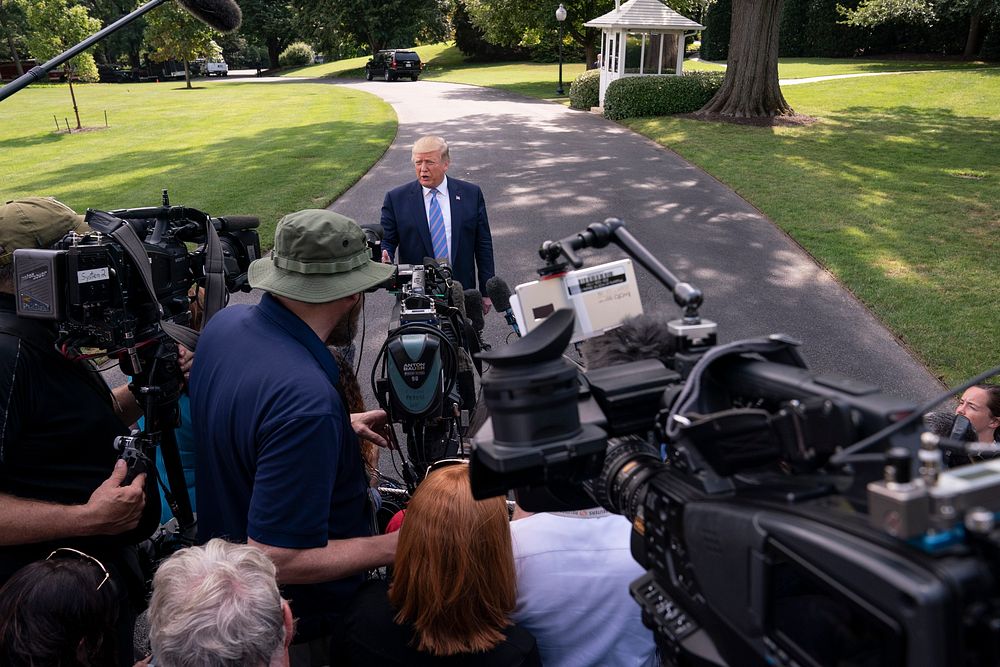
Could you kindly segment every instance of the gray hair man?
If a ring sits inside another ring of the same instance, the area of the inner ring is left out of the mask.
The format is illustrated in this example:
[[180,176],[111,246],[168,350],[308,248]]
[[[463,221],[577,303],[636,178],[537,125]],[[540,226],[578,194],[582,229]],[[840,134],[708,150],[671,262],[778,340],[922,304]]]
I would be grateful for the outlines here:
[[155,664],[160,667],[281,667],[289,664],[288,649],[293,633],[291,610],[279,593],[274,564],[263,552],[254,547],[213,539],[203,546],[187,548],[174,554],[161,565],[154,578],[150,612],[150,638]]

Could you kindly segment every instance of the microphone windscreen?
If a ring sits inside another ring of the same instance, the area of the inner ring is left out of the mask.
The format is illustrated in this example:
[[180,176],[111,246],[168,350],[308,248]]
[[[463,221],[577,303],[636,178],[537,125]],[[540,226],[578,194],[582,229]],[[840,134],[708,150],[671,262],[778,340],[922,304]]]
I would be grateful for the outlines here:
[[452,281],[450,289],[449,300],[449,304],[457,308],[461,315],[463,323],[468,316],[467,314],[463,289],[461,283],[458,281]]
[[973,429],[969,420],[964,415],[956,415],[953,427],[949,435],[950,439],[961,441],[974,441],[979,438]]
[[504,280],[495,275],[487,281],[486,286],[487,295],[490,299],[498,312],[506,311],[510,309],[510,302],[511,290]]
[[476,331],[482,331],[485,327],[485,323],[483,309],[483,301],[482,296],[478,290],[471,288],[464,291],[465,308],[467,315]]
[[931,412],[924,415],[923,420],[925,425],[930,432],[937,436],[960,441],[974,441],[978,438],[965,417],[951,413],[939,412]]
[[260,223],[259,218],[255,216],[248,216],[233,215],[229,216],[221,216],[218,218],[221,222],[221,231],[234,231],[252,229],[258,228]]
[[226,33],[234,31],[241,25],[242,15],[240,7],[232,0],[177,0],[183,7],[196,18],[218,31]]

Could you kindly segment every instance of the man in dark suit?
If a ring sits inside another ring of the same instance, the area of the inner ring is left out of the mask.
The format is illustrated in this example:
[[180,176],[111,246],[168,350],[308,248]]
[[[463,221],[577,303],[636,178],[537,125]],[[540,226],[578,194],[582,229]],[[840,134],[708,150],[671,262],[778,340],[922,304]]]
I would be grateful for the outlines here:
[[448,144],[442,137],[424,136],[414,143],[412,157],[417,180],[392,190],[386,194],[381,212],[381,222],[384,232],[382,243],[382,262],[391,263],[396,259],[403,264],[422,264],[426,257],[445,259],[451,265],[454,277],[466,288],[477,287],[483,295],[484,311],[488,313],[492,305],[485,291],[486,282],[495,274],[492,242],[482,189],[473,184],[446,176],[450,161]]

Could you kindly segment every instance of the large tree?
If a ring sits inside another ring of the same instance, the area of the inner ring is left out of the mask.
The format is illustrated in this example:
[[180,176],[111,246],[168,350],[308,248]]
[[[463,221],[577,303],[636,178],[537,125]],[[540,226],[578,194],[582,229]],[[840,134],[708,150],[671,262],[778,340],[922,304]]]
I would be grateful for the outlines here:
[[[26,36],[27,47],[31,55],[39,61],[48,61],[100,30],[100,21],[91,17],[85,7],[79,5],[69,6],[66,0],[26,0],[25,11],[29,32]],[[74,77],[84,81],[97,81],[98,75],[95,60],[89,52],[83,52],[64,64],[78,129],[82,128],[73,85]]]
[[185,74],[186,88],[191,89],[190,70],[189,62],[199,57],[214,58],[220,54],[221,50],[213,40],[216,32],[174,3],[168,3],[147,14],[147,24],[145,34],[146,41],[153,49],[149,57],[155,61],[179,60],[183,62]]
[[24,71],[19,54],[19,44],[23,43],[24,35],[28,32],[25,14],[20,3],[15,0],[0,0],[0,39],[8,50],[11,58],[15,65],[18,76],[23,75]]
[[331,27],[349,41],[367,45],[373,53],[381,49],[409,47],[419,42],[439,41],[447,36],[448,30],[447,16],[450,10],[447,0],[431,0],[424,2],[409,0],[296,0],[296,5],[302,15],[302,20],[314,24],[320,23]]
[[729,53],[724,81],[716,95],[697,113],[703,116],[718,115],[731,118],[761,118],[794,113],[781,93],[777,72],[779,29],[783,0],[733,0]]
[[949,2],[936,2],[932,0],[862,0],[855,9],[838,6],[839,11],[844,15],[846,24],[867,27],[894,22],[922,25],[933,25],[944,15],[949,13],[968,17],[969,25],[964,51],[964,57],[973,58],[979,53],[984,37],[983,28],[986,17],[992,17],[996,20],[1000,20],[1000,0],[953,0]]
[[[240,33],[251,42],[266,47],[271,67],[278,67],[278,58],[282,50],[299,38],[298,23],[294,6],[287,0],[239,0],[243,16]],[[308,4],[323,4],[315,0],[308,0]]]
[[[554,13],[560,2],[540,3],[535,0],[465,0],[466,8],[474,24],[483,31],[485,38],[492,43],[508,46],[519,46],[530,31],[546,31],[553,35],[558,26]],[[584,23],[606,13],[614,8],[614,0],[563,0],[567,15],[563,27],[566,36],[583,49],[588,68],[596,63],[600,30],[584,27]]]
[[[145,17],[140,17],[100,41],[95,47],[95,56],[100,63],[115,64],[126,60],[133,69],[140,68],[140,53],[144,45],[143,37],[145,26]],[[98,19],[106,26],[138,8],[146,0],[77,0],[79,4],[86,6],[92,16]]]

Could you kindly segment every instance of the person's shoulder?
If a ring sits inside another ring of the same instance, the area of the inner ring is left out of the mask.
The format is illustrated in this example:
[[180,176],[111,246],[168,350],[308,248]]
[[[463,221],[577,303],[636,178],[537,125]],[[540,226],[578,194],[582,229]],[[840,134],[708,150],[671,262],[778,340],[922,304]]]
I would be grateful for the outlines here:
[[471,182],[449,176],[448,179],[449,189],[462,190],[478,192],[482,189],[479,186]]
[[411,193],[415,190],[420,188],[419,182],[415,180],[410,181],[392,189],[386,194],[387,198],[396,198]]

